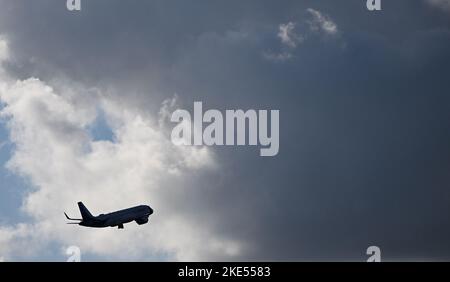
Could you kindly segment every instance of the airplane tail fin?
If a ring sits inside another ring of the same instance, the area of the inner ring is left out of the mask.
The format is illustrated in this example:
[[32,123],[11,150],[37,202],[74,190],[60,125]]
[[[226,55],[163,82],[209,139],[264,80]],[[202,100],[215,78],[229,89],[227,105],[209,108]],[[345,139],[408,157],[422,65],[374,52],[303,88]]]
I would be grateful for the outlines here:
[[84,205],[82,202],[78,202],[79,209],[82,217],[84,221],[85,220],[88,219],[93,218],[93,216],[89,211]]

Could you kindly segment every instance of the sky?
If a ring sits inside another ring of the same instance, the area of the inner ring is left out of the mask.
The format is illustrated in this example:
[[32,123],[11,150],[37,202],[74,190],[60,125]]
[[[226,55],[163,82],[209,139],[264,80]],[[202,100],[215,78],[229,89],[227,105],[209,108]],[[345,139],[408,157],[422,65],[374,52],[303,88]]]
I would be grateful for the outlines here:
[[[437,261],[450,259],[450,0],[382,1],[382,11],[368,11],[364,0],[268,1],[194,1],[82,0],[82,11],[67,11],[65,1],[0,0],[0,261],[66,261],[68,246],[79,246],[83,260],[110,261],[365,261],[368,246],[379,246],[384,261]],[[192,110],[194,101],[202,101],[204,109],[280,110],[280,151],[275,157],[261,157],[256,146],[176,146],[171,141],[170,113],[179,108]],[[114,228],[94,229],[65,224],[64,211],[74,217],[78,217],[77,201],[83,201],[94,215],[142,204],[149,204],[155,211],[147,225],[127,224],[122,231]]]

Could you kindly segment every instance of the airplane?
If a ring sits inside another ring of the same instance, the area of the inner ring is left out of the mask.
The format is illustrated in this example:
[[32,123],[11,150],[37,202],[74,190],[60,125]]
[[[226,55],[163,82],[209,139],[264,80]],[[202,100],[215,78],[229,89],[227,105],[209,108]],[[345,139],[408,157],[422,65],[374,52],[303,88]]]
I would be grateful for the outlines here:
[[140,225],[147,223],[151,214],[153,214],[153,209],[146,205],[142,205],[106,214],[101,214],[97,216],[93,216],[85,206],[82,202],[78,202],[79,209],[82,217],[82,219],[71,218],[64,212],[65,215],[68,220],[81,221],[76,223],[72,221],[66,224],[77,224],[81,226],[97,228],[112,227],[118,227],[118,229],[123,229],[125,224],[134,221]]

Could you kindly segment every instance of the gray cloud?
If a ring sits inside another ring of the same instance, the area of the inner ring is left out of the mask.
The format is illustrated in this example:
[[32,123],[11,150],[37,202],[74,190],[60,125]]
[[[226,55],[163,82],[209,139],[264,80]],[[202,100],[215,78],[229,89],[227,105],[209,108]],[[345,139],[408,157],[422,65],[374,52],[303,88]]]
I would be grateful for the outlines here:
[[338,28],[336,24],[328,16],[324,15],[319,11],[315,10],[311,8],[306,9],[310,15],[311,14],[313,18],[309,23],[312,30],[317,31],[321,31],[329,35],[334,35],[338,33]]
[[435,6],[444,10],[448,12],[450,12],[450,1],[448,0],[426,0],[429,4]]

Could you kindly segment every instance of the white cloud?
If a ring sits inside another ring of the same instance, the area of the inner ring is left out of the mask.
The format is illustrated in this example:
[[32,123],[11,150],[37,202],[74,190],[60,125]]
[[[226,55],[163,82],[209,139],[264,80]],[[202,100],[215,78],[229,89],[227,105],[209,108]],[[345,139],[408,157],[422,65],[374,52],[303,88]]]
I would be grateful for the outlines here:
[[[82,252],[122,259],[140,259],[155,256],[161,256],[177,260],[200,260],[239,255],[243,243],[222,237],[206,222],[200,222],[196,217],[177,206],[178,201],[196,187],[190,187],[185,183],[196,173],[207,172],[216,162],[212,152],[206,148],[174,146],[159,125],[157,118],[142,115],[118,102],[103,96],[91,99],[90,103],[80,103],[71,93],[75,90],[68,88],[59,93],[43,81],[35,78],[15,81],[4,75],[0,77],[0,99],[5,105],[0,114],[6,120],[15,149],[6,167],[29,180],[35,188],[24,198],[22,210],[33,219],[33,223],[13,226],[0,226],[0,254],[9,260],[19,257],[28,258],[50,243],[79,246]],[[93,213],[107,212],[139,204],[150,204],[155,210],[148,225],[127,224],[125,230],[84,228],[74,225],[66,225],[63,211],[67,211],[75,217],[78,213],[75,203],[81,199]],[[95,120],[97,107],[102,108],[114,134],[114,141],[93,141],[87,129]]]
[[307,40],[311,39],[313,33],[324,34],[336,37],[339,32],[337,24],[328,16],[319,11],[309,8],[305,11],[310,15],[310,18],[302,22],[298,22],[290,21],[284,24],[280,24],[278,27],[278,31],[277,36],[280,40],[282,45],[279,51],[264,51],[262,55],[264,59],[275,62],[284,62],[290,60],[295,57],[295,52],[301,43],[303,43]]
[[40,239],[39,241],[40,236],[38,234],[39,230],[36,230],[33,225],[22,224],[18,224],[14,226],[0,226],[0,252],[2,261],[12,257],[17,253],[20,253],[24,256],[29,257],[33,257],[36,251],[42,247]]
[[431,5],[437,7],[448,12],[450,12],[450,0],[425,0]]
[[278,27],[278,31],[277,36],[281,42],[282,46],[281,50],[277,52],[271,51],[264,51],[262,54],[263,58],[270,61],[277,62],[282,62],[287,61],[293,58],[293,52],[305,39],[304,37],[295,31],[296,23],[292,22],[289,22],[285,24],[280,24]]
[[312,21],[309,21],[310,27],[312,31],[320,31],[325,33],[326,34],[330,35],[334,35],[338,33],[338,28],[337,26],[332,19],[318,11],[314,9],[308,7],[307,11],[312,17]]
[[295,23],[291,22],[286,23],[288,24],[280,24],[279,29],[279,31],[277,35],[281,40],[281,42],[289,47],[293,48],[297,47],[297,45],[303,41],[303,37],[298,34],[295,33]]

